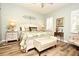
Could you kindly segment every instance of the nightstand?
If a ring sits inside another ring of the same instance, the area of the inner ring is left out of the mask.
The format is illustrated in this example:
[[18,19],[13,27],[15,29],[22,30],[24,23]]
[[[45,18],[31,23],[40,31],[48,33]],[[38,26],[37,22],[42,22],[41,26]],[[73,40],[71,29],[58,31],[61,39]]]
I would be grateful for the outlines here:
[[64,33],[62,32],[54,32],[54,36],[61,38],[59,39],[64,39]]
[[7,31],[5,36],[6,42],[16,40],[18,41],[19,33],[16,31]]
[[62,32],[54,32],[54,36],[57,36],[64,37],[64,33]]

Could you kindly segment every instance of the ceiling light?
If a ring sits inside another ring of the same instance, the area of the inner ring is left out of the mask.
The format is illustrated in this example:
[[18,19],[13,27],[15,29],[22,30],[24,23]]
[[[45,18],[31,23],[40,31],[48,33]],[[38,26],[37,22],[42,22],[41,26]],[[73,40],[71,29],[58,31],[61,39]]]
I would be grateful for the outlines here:
[[41,3],[41,8],[44,8],[46,4],[48,4],[52,5],[54,3]]

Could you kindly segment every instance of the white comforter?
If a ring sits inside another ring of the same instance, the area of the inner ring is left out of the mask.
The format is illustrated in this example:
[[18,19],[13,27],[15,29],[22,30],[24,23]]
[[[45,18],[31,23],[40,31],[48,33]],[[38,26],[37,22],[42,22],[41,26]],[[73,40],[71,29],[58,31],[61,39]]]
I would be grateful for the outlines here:
[[34,44],[33,43],[34,39],[36,39],[42,37],[51,35],[51,33],[49,32],[22,32],[21,35],[21,44],[20,42],[21,49],[30,50],[28,49],[34,48]]

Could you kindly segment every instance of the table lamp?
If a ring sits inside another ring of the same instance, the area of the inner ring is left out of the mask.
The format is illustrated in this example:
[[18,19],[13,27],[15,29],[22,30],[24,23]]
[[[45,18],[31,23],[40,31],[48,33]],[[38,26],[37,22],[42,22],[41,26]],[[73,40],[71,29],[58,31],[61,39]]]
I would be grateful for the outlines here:
[[8,25],[8,30],[10,31],[14,31],[16,24],[15,20],[11,19],[10,18]]

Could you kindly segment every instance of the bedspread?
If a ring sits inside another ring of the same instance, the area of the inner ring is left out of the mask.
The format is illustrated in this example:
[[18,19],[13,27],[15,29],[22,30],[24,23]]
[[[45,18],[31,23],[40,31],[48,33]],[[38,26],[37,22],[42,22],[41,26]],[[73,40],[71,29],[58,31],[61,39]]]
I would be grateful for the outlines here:
[[49,38],[46,37],[52,36],[51,35],[51,33],[49,32],[22,32],[21,35],[21,40],[20,45],[22,50],[23,49],[28,50],[34,48],[35,47],[34,44],[34,40],[39,38],[43,37],[47,38],[48,40]]

